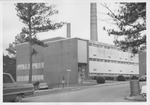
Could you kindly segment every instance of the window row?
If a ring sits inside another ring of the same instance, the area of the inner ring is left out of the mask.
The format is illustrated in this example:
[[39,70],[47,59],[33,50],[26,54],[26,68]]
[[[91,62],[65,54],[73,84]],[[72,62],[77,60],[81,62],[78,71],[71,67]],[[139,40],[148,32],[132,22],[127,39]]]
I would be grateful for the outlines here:
[[[21,64],[17,65],[17,70],[26,70],[30,68],[30,64]],[[40,62],[38,63],[33,63],[32,65],[32,69],[35,69],[44,68],[44,62]]]
[[[117,76],[121,74],[119,73],[98,73],[100,74],[96,73],[91,73],[88,75],[93,76]],[[127,77],[135,75],[136,74],[128,74],[122,73],[123,75]]]
[[139,63],[129,62],[121,61],[113,60],[101,59],[93,58],[89,58],[90,61],[94,61],[103,62],[109,62],[107,63],[111,62],[109,63],[114,63],[127,64],[133,64],[131,65],[136,64],[137,64]]
[[121,50],[121,49],[115,47],[102,45],[91,43],[89,43],[89,46],[92,46],[101,48],[110,49]]
[[[43,81],[44,80],[44,76],[42,75],[33,75],[32,77],[32,81]],[[29,81],[29,76],[27,75],[23,76],[17,76],[17,81],[20,82],[24,82],[22,81],[26,82],[24,81]]]
[[[107,56],[108,58],[115,57],[117,55],[113,56]],[[95,54],[93,54],[93,56],[98,56]],[[129,60],[126,58],[125,57],[124,60]],[[134,60],[132,59],[128,59],[132,61]],[[121,57],[118,59],[124,59],[122,58]],[[102,54],[105,56],[106,56],[107,55]],[[107,57],[105,57],[105,58],[106,58]]]
[[[112,70],[108,70],[108,72],[114,72]],[[118,72],[123,72],[123,70],[119,70]],[[97,69],[93,69],[93,71],[97,71]],[[129,72],[133,73],[133,69],[132,71]],[[107,71],[106,70],[106,72],[107,72]]]

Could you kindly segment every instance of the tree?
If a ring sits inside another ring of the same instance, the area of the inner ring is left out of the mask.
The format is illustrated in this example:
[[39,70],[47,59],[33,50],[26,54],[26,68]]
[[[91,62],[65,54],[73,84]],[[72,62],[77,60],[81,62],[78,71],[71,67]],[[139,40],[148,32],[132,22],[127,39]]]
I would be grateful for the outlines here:
[[20,34],[16,36],[16,38],[15,42],[12,43],[7,50],[7,51],[11,52],[12,51],[15,55],[16,53],[16,48],[13,47],[13,45],[15,46],[19,43],[25,42],[29,42],[30,46],[29,51],[30,64],[29,77],[29,82],[32,82],[32,55],[36,52],[35,49],[32,48],[32,45],[35,44],[45,47],[46,45],[41,41],[37,39],[36,34],[42,32],[46,32],[50,30],[54,30],[59,28],[63,26],[64,22],[57,23],[53,23],[50,19],[50,15],[51,16],[58,13],[58,10],[54,9],[55,7],[55,5],[50,5],[43,3],[19,3],[15,4],[17,15],[20,19],[25,25],[25,27],[23,27],[21,32]]
[[16,48],[17,44],[23,43],[26,42],[26,38],[25,35],[20,33],[21,34],[16,35],[15,37],[15,41],[14,42],[9,44],[9,47],[5,50],[8,51],[9,54],[15,57],[16,57],[16,52],[17,54]]
[[[21,33],[15,36],[15,41],[14,42],[9,44],[9,47],[5,50],[8,51],[9,54],[13,56],[11,57],[16,57],[17,51],[16,46],[21,43],[28,42],[29,42],[29,37],[25,36],[21,31]],[[41,46],[46,47],[46,43],[45,45],[42,41],[39,40],[35,37],[32,38],[33,44],[37,44]]]
[[5,55],[7,56],[3,55],[3,72],[8,73],[10,73],[13,77],[16,81],[16,59],[15,58],[11,58],[7,55]]
[[[44,32],[51,30],[54,30],[59,28],[63,26],[64,22],[57,23],[53,23],[50,19],[50,15],[51,16],[58,13],[58,10],[54,9],[55,7],[55,5],[52,5],[48,6],[44,3],[17,3],[19,4],[15,4],[17,12],[17,15],[20,19],[26,26],[27,27],[23,27],[21,32],[17,35],[16,34],[15,40],[14,42],[9,44],[9,47],[5,50],[7,50],[9,54],[16,56],[16,45],[20,43],[28,42],[29,40],[29,20],[31,20],[31,37],[34,38],[34,44],[38,44],[38,45],[42,44],[43,45],[41,41],[36,38],[37,33]],[[28,15],[31,14],[31,16]],[[30,6],[31,8],[28,7]],[[30,9],[32,10],[29,10]]]
[[[108,14],[113,20],[118,27],[117,29],[107,29],[108,34],[111,35],[115,35],[119,37],[114,41],[114,42],[117,46],[121,47],[125,51],[130,49],[133,53],[137,53],[140,50],[145,50],[146,48],[146,32],[145,34],[146,28],[146,3],[141,2],[139,3],[120,3],[120,8],[118,9],[118,13],[114,13],[106,4],[102,4],[109,12]],[[120,35],[121,36],[125,36],[124,37],[123,41],[122,39],[119,40]]]

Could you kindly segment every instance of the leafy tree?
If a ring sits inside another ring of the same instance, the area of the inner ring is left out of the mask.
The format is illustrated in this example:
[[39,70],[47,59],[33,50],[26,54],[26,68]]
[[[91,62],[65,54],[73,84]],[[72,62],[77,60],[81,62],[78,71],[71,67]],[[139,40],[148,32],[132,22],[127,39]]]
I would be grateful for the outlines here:
[[[20,19],[25,25],[25,27],[23,27],[20,33],[15,37],[15,41],[14,42],[9,44],[9,46],[6,50],[8,51],[8,53],[13,55],[16,56],[16,45],[20,43],[27,42],[29,42],[29,32],[31,32],[31,39],[33,43],[31,44],[36,44],[44,46],[44,45],[41,41],[37,39],[36,34],[42,32],[46,32],[50,30],[54,30],[62,27],[64,23],[64,22],[57,23],[53,23],[50,19],[50,15],[51,16],[58,13],[58,10],[55,9],[55,5],[52,5],[48,6],[48,4],[42,3],[19,3],[15,4],[17,12],[17,15]],[[29,25],[31,29],[29,31]]]
[[43,3],[18,3],[16,4],[15,5],[17,13],[17,15],[20,19],[25,25],[25,27],[23,27],[21,33],[16,36],[15,40],[16,41],[11,44],[10,44],[8,49],[6,50],[10,53],[12,53],[16,54],[16,48],[15,48],[18,43],[27,42],[29,42],[30,46],[29,50],[30,60],[29,80],[29,82],[32,82],[32,56],[34,53],[38,53],[32,47],[33,44],[36,44],[45,47],[46,45],[41,41],[36,38],[37,33],[46,32],[50,30],[54,30],[59,28],[63,26],[64,22],[57,23],[53,23],[50,19],[50,15],[51,16],[58,13],[58,10],[54,9],[55,7],[55,5],[50,5]]
[[[13,56],[11,57],[16,57],[17,51],[16,46],[21,43],[28,42],[29,42],[29,37],[25,36],[25,35],[21,33],[16,36],[15,37],[15,41],[14,42],[9,44],[9,47],[5,50],[8,51],[9,54]],[[36,38],[38,37],[33,37],[32,39],[32,43],[35,44],[45,47],[48,45],[45,44],[41,41]],[[33,54],[35,54],[34,52]],[[35,50],[34,49],[34,51],[35,51]],[[36,53],[37,53],[37,52],[36,51]]]
[[17,52],[16,49],[17,44],[23,43],[26,42],[26,38],[25,35],[20,33],[20,35],[19,33],[16,37],[15,35],[15,41],[14,42],[9,44],[9,47],[5,50],[8,51],[9,54],[14,56],[15,57]]
[[[117,26],[119,28],[115,29],[107,29],[108,34],[111,35],[115,35],[119,37],[114,41],[115,44],[125,50],[132,50],[133,53],[137,53],[140,50],[145,50],[146,48],[146,14],[146,3],[140,2],[138,3],[120,3],[120,8],[118,9],[118,13],[114,13],[106,4],[102,4],[109,12],[108,14],[113,20]],[[120,36],[122,36],[125,38],[123,39],[119,39]]]
[[3,72],[8,73],[10,73],[13,77],[16,81],[16,59],[15,58],[11,58],[7,55],[3,55]]

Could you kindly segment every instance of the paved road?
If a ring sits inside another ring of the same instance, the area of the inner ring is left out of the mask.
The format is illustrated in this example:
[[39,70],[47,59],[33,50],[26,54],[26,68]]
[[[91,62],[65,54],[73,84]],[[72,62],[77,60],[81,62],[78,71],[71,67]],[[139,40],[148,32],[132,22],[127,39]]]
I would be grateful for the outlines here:
[[[130,101],[123,99],[130,94],[130,89],[129,82],[122,82],[124,83],[119,83],[103,84],[90,87],[87,87],[83,89],[78,89],[75,91],[64,92],[55,94],[51,94],[47,95],[27,98],[23,99],[24,102],[128,102]],[[141,86],[145,84],[145,82],[143,82],[139,84],[141,85]]]

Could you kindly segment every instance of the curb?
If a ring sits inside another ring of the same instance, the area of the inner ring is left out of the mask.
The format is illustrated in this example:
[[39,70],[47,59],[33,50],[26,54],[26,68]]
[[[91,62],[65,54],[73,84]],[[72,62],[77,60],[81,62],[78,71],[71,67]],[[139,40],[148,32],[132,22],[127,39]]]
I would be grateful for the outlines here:
[[49,91],[62,90],[76,89],[88,87],[96,87],[94,86],[99,87],[108,86],[114,84],[118,84],[116,85],[127,83],[128,81],[124,82],[109,82],[102,84],[96,84],[84,83],[87,84],[91,84],[89,85],[84,85],[74,86],[62,88],[56,88],[44,90],[38,90],[34,91],[38,93],[39,92]]
[[39,90],[35,91],[34,95],[30,97],[35,97],[43,95],[54,94],[60,93],[63,92],[74,91],[86,88],[99,87],[110,86],[114,84],[119,85],[126,83],[127,83],[127,81],[125,82],[109,82],[105,84],[97,84],[85,85],[87,84],[80,86],[67,87],[63,88],[56,88],[44,90]]

